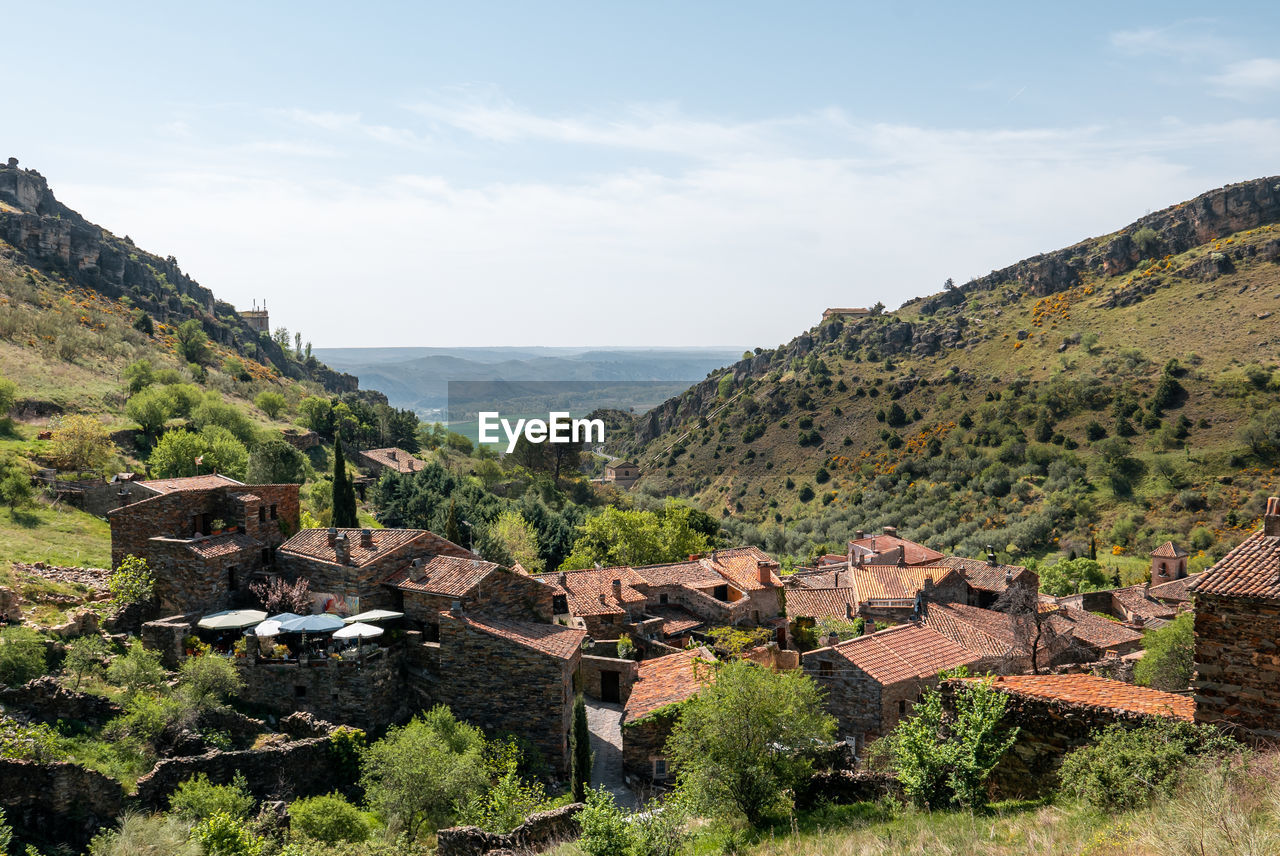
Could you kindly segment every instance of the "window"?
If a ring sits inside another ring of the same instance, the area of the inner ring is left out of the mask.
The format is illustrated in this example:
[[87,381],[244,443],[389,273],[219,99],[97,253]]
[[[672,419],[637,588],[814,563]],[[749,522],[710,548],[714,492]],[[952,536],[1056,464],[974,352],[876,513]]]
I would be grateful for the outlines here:
[[275,503],[270,506],[270,519],[275,520],[277,519],[277,507]]
[[567,604],[567,595],[553,595],[553,612],[556,614],[564,614],[569,612]]
[[295,698],[305,698],[307,695],[307,687],[304,685],[295,685],[294,688]]
[[669,601],[669,596],[665,593],[660,595],[659,601],[661,605],[667,605]]
[[830,661],[824,660],[819,662],[819,676],[821,677],[828,678],[833,676],[833,665]]
[[271,557],[271,553],[270,548],[263,547],[261,551],[261,562],[264,566],[270,564]]
[[228,589],[232,591],[238,590],[238,586],[237,569],[233,566],[228,569]]
[[713,595],[716,599],[723,601],[728,601],[729,597],[728,589],[728,585],[719,585],[714,588]]
[[758,625],[760,622],[760,614],[758,610],[752,612],[753,618],[753,622]]
[[899,715],[905,715],[906,711],[906,700],[899,700],[898,705],[898,711]]
[[668,773],[667,764],[667,760],[663,758],[656,758],[652,760],[653,768],[653,778],[656,780],[663,780],[667,778]]
[[259,522],[265,522],[267,518],[267,510],[265,506],[260,506],[258,509],[258,516]]

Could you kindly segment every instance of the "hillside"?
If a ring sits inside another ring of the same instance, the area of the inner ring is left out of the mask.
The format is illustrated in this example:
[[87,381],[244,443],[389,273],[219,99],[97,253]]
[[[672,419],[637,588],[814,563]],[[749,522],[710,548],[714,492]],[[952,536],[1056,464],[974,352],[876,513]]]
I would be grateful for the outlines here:
[[1255,524],[1267,489],[1274,491],[1280,432],[1275,357],[1280,340],[1280,178],[1267,178],[1219,189],[1142,219],[1116,232],[1027,260],[880,315],[846,323],[833,318],[774,350],[761,349],[640,418],[615,452],[635,456],[645,472],[641,490],[694,497],[738,538],[802,556],[815,546],[834,546],[857,530],[895,524],[908,536],[942,549],[978,555],[987,543],[1018,557],[1087,551],[1092,537],[1100,553],[1141,555],[1167,537],[1219,555]]

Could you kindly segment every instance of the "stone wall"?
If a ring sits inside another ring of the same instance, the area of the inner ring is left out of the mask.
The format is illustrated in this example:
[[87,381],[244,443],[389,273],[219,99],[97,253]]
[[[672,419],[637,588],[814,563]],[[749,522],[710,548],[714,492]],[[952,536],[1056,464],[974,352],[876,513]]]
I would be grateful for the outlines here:
[[1276,647],[1280,634],[1280,601],[1231,597],[1195,593],[1195,678],[1192,683],[1197,703],[1196,720],[1203,722],[1222,722],[1269,740],[1280,738],[1280,695],[1275,690],[1280,684],[1280,654]]
[[511,833],[505,834],[490,833],[473,826],[453,827],[441,830],[437,834],[437,856],[481,856],[496,851],[520,853],[537,853],[552,848],[559,843],[577,839],[582,832],[576,815],[585,807],[580,802],[531,815]]
[[239,699],[283,715],[303,711],[332,722],[347,724],[371,731],[407,719],[410,714],[403,658],[399,650],[385,650],[376,656],[363,662],[357,661],[314,660],[304,665],[297,662],[282,663],[244,658],[236,659],[237,670],[244,682]]
[[0,806],[4,809],[5,819],[22,838],[30,840],[69,843],[75,846],[85,846],[98,828],[113,823],[124,807],[124,793],[119,783],[102,774],[71,763],[61,762],[40,764],[0,758]]
[[[658,710],[635,722],[624,722],[622,729],[623,769],[646,783],[653,783],[653,759],[666,757],[665,745],[679,714],[679,705],[673,705]],[[675,769],[669,766],[667,781],[671,780]]]
[[568,770],[568,736],[572,721],[573,678],[582,655],[576,650],[568,660],[550,656],[517,643],[471,628],[462,621],[445,614],[441,616],[437,694],[439,700],[447,704],[457,716],[492,732],[509,731],[528,739],[542,751],[549,766],[560,771]]
[[[837,719],[838,734],[857,737],[861,741],[869,741],[882,732],[882,687],[880,683],[840,654],[836,649],[829,648],[801,654],[801,666],[823,692],[827,711]],[[823,664],[829,664],[829,674],[825,674]]]
[[867,771],[834,770],[816,772],[806,783],[797,789],[795,799],[798,808],[810,808],[822,802],[845,804],[864,802],[874,802],[886,797],[903,798],[902,786],[892,774]]
[[177,669],[185,655],[184,638],[194,632],[195,624],[199,617],[198,612],[185,615],[176,615],[144,623],[141,628],[141,641],[145,648],[158,652],[165,667],[169,669]]
[[101,724],[121,713],[122,707],[101,696],[73,691],[61,686],[57,680],[50,675],[33,680],[20,687],[0,688],[0,704],[21,710],[29,716],[50,724],[56,723],[60,719],[96,724]]
[[607,671],[616,672],[619,676],[619,701],[625,705],[638,674],[638,664],[632,660],[609,657],[583,655],[579,669],[580,681],[580,690],[588,697],[594,699],[602,699],[601,682],[601,673]]
[[528,621],[549,623],[553,621],[552,608],[553,591],[551,587],[530,577],[501,568],[495,568],[489,572],[467,596],[461,597],[410,590],[403,591],[401,608],[409,619],[433,630],[438,629],[439,614],[449,610],[456,600],[467,614],[481,615],[519,621]]

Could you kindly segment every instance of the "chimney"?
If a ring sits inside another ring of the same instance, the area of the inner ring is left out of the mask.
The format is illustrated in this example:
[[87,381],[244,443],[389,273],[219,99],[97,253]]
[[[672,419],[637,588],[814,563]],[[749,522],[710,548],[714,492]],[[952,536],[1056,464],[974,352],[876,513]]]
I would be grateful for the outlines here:
[[864,539],[866,534],[864,530],[858,529],[855,533],[855,540],[860,540]]
[[397,461],[397,452],[393,449],[388,452],[388,456],[391,461]]
[[846,616],[849,621],[853,620],[855,616],[852,604],[846,602]]
[[368,549],[373,549],[373,543],[372,533],[371,529],[365,528],[361,530],[361,547]]
[[343,534],[336,537],[333,541],[337,564],[346,565],[350,564],[350,552],[348,538]]
[[330,547],[334,547],[338,532],[336,528],[332,527],[328,529],[327,536],[327,542]]
[[599,593],[599,602],[603,605],[607,604],[607,599],[605,593]]
[[895,537],[897,536],[897,530],[895,526],[884,526],[882,531],[884,535]]
[[923,582],[923,591],[927,592],[932,590],[934,586],[934,580],[932,575],[925,575]]
[[998,560],[993,545],[989,544],[987,546],[987,561],[989,565],[994,566],[998,565]]
[[757,560],[757,571],[759,584],[767,586],[771,584],[771,577],[770,568],[772,563],[770,560]]
[[622,581],[619,579],[612,579],[612,589],[614,597],[621,603],[622,598]]
[[558,575],[558,582],[561,587],[565,587],[567,580],[567,576],[565,572],[561,571]]
[[1012,583],[1013,577],[1012,570],[1008,567],[1005,572],[1005,584],[1008,585]]
[[1271,537],[1276,537],[1280,536],[1280,498],[1274,497],[1268,498],[1264,520],[1264,535]]

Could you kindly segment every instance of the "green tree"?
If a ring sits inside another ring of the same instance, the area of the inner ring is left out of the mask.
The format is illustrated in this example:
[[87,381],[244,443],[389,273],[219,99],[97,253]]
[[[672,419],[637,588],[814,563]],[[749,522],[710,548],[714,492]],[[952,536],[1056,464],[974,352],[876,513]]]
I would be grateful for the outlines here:
[[200,434],[200,440],[203,446],[203,460],[199,467],[200,471],[211,470],[242,481],[246,476],[249,454],[244,444],[229,430],[220,426],[212,425],[203,429]]
[[61,468],[71,470],[84,470],[101,471],[116,454],[116,448],[102,422],[96,418],[79,413],[56,418],[51,424],[52,429],[48,456]]
[[86,635],[73,640],[66,647],[66,653],[63,663],[63,668],[66,673],[74,677],[74,688],[78,690],[83,677],[103,672],[103,659],[108,655],[107,645],[99,635]]
[[514,562],[518,563],[530,573],[541,573],[544,569],[544,564],[540,554],[536,530],[515,510],[506,510],[500,514],[489,529],[489,537],[497,540]]
[[1109,578],[1098,562],[1085,558],[1078,558],[1073,560],[1061,560],[1053,565],[1041,568],[1040,575],[1041,591],[1057,597],[1084,592],[1104,590],[1111,587]]
[[575,698],[573,712],[573,726],[570,736],[570,771],[571,791],[574,802],[584,802],[590,784],[593,755],[590,745],[590,738],[585,701],[582,693],[578,693]]
[[1141,477],[1145,470],[1144,464],[1130,454],[1132,444],[1122,437],[1118,436],[1097,441],[1092,446],[1099,456],[1098,468],[1101,475],[1108,480],[1115,494],[1122,497],[1129,496],[1132,492],[1134,482]]
[[207,856],[259,856],[263,851],[265,841],[257,836],[239,819],[222,812],[213,815],[197,824],[192,831],[192,839],[199,843]]
[[696,695],[682,704],[666,748],[677,774],[680,790],[693,806],[715,816],[741,815],[753,826],[758,826],[813,770],[809,752],[815,744],[832,739],[836,722],[825,711],[820,693],[810,677],[799,670],[776,672],[744,660],[733,660],[710,669],[709,680]]
[[290,804],[288,809],[291,835],[329,844],[344,842],[356,843],[364,841],[370,836],[370,827],[363,813],[337,792],[298,800]]
[[154,323],[150,315],[140,309],[132,325],[134,329],[148,336],[153,336],[155,332]]
[[201,773],[182,782],[169,797],[170,810],[183,819],[193,822],[201,821],[220,813],[242,821],[248,818],[255,804],[255,799],[249,791],[245,777],[242,773],[236,771],[229,785],[216,785],[210,782],[206,774]]
[[438,828],[451,820],[457,807],[483,791],[487,782],[483,753],[485,741],[479,730],[456,719],[446,706],[438,705],[402,727],[392,727],[384,738],[369,746],[362,759],[362,784],[369,805],[389,822],[397,823],[413,841],[424,828]]
[[444,537],[455,544],[461,544],[462,538],[456,504],[455,500],[451,497],[449,501],[447,512],[444,525]]
[[34,495],[28,465],[21,459],[13,455],[7,455],[0,459],[0,501],[9,507],[11,519],[16,519],[18,509],[25,507],[31,503]]
[[1137,684],[1171,692],[1187,690],[1194,672],[1194,613],[1187,612],[1180,615],[1163,627],[1145,631],[1143,641],[1144,655],[1135,665],[1134,680]]
[[630,856],[633,848],[633,833],[625,815],[616,804],[613,794],[602,786],[598,789],[586,791],[585,806],[578,817],[581,828],[581,836],[577,846],[588,856]]
[[333,495],[332,526],[342,528],[353,528],[358,526],[357,509],[353,484],[348,476],[342,450],[342,440],[336,439],[334,447]]
[[12,429],[12,421],[9,414],[16,402],[17,394],[17,385],[12,381],[0,376],[0,433],[10,433]]
[[935,809],[955,805],[973,810],[985,806],[987,799],[985,782],[1000,759],[1017,738],[1018,728],[1006,729],[1001,725],[1009,697],[992,689],[987,681],[973,681],[957,687],[955,693],[955,715],[951,718],[944,716],[941,695],[936,688],[929,688],[914,706],[912,716],[900,722],[887,738],[895,770],[906,794],[918,807]]
[[109,682],[124,689],[127,698],[131,698],[140,693],[153,691],[163,686],[167,677],[166,672],[162,666],[159,653],[145,648],[139,640],[131,643],[124,655],[115,657],[107,667],[106,676]]
[[120,564],[107,578],[108,590],[116,607],[121,608],[137,603],[150,602],[154,596],[155,578],[146,559],[131,555],[125,557]]
[[153,384],[155,379],[154,367],[150,360],[145,358],[136,361],[125,368],[123,372],[123,378],[130,394],[135,394]]
[[207,336],[200,322],[196,319],[190,319],[180,324],[175,333],[175,347],[178,354],[185,362],[199,366],[203,365],[209,358],[210,352]]
[[155,446],[148,460],[151,476],[157,478],[170,478],[194,476],[201,465],[197,463],[197,458],[201,458],[205,449],[204,444],[200,436],[184,429],[167,431]]
[[254,401],[256,406],[266,414],[270,419],[275,420],[285,408],[286,401],[283,395],[278,392],[271,390],[265,390],[258,395]]
[[173,414],[174,400],[167,387],[149,386],[132,395],[125,404],[125,414],[137,424],[148,438],[154,438]]
[[303,399],[298,406],[298,415],[300,423],[305,427],[313,430],[322,437],[329,439],[333,439],[335,426],[331,399],[312,396]]
[[236,668],[228,658],[210,655],[190,657],[184,660],[179,670],[178,689],[183,698],[199,711],[218,707],[225,699],[238,693],[242,688],[242,681]]
[[209,392],[202,399],[191,411],[191,419],[196,428],[203,430],[211,426],[226,428],[242,443],[249,445],[256,441],[256,429],[246,413],[239,407],[232,403],[224,401],[217,393]]
[[606,566],[638,566],[685,560],[688,555],[707,551],[712,546],[707,536],[695,527],[696,522],[689,507],[669,498],[661,513],[638,510],[623,510],[608,506],[601,513],[586,520],[570,554],[560,568],[566,570],[590,568],[597,562]]
[[252,484],[303,484],[306,479],[306,460],[300,451],[282,439],[272,438],[261,443],[250,452],[248,458],[247,481]]

